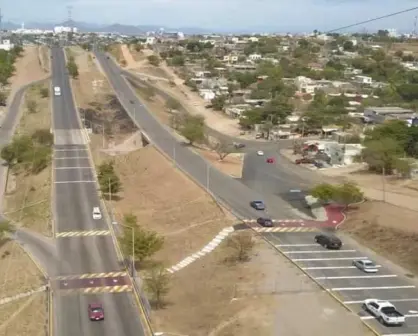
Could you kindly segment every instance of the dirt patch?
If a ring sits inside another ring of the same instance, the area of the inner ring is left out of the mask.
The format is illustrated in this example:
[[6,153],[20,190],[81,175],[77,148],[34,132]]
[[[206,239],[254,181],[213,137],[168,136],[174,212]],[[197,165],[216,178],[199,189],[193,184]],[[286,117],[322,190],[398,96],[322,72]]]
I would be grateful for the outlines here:
[[[253,256],[249,262],[233,265],[224,263],[226,255],[225,248],[221,246],[213,252],[174,274],[167,299],[168,304],[165,309],[154,312],[152,319],[155,331],[168,331],[176,334],[202,336],[230,336],[277,335],[296,336],[301,335],[324,336],[334,336],[337,329],[342,336],[360,335],[369,336],[373,335],[362,324],[358,318],[346,311],[326,293],[321,290],[289,262],[263,241],[257,241]],[[304,317],[304,323],[300,323],[301,313]]]
[[144,61],[146,61],[150,51],[144,46],[142,47],[143,49],[139,51],[138,52],[135,48],[135,45],[130,45],[129,50],[135,62],[140,63],[141,63]]
[[242,174],[243,160],[243,154],[236,153],[232,153],[222,160],[219,160],[219,156],[216,152],[205,149],[195,148],[195,151],[202,156],[212,164],[215,168],[228,175],[235,178],[241,178]]
[[0,273],[0,299],[29,291],[38,288],[44,284],[43,276],[37,267],[20,246],[19,244],[13,241],[2,241],[0,248],[0,269],[2,270]]
[[140,72],[138,73],[150,75],[151,79],[152,77],[163,78],[168,80],[172,80],[173,77],[169,75],[166,71],[158,67],[150,66],[147,61],[145,62],[143,66],[137,67],[136,66],[135,71]]
[[111,45],[110,45],[107,51],[108,52],[112,55],[119,64],[119,65],[126,66],[127,64],[127,62],[124,57],[123,53],[121,49],[121,45],[119,44],[113,44]]
[[[125,155],[110,157],[100,151],[100,138],[92,139],[91,148],[92,148],[96,164],[104,160],[114,159],[115,168],[122,181],[123,189],[119,196],[121,200],[113,200],[111,205],[117,219],[122,220],[124,214],[134,213],[138,218],[138,223],[148,229],[154,230],[165,237],[164,249],[155,257],[165,262],[169,266],[178,262],[189,255],[201,249],[225,227],[232,225],[232,221],[228,219],[211,197],[179,171],[174,168],[172,164],[153,147],[149,146]],[[94,140],[98,142],[95,147]]]
[[43,336],[47,327],[47,302],[45,293],[38,293],[26,298],[25,298],[0,306],[0,335],[9,336],[13,336],[17,335],[22,336]]
[[88,52],[87,52],[79,46],[74,46],[66,48],[67,57],[71,55],[72,56],[73,56],[78,67],[79,74],[81,72],[88,72],[93,64],[92,55]]
[[[23,170],[13,169],[9,172],[8,184],[6,188],[5,207],[5,214],[12,220],[19,223],[24,226],[43,234],[47,235],[51,235],[51,220],[52,220],[50,208],[51,202],[51,164],[39,173],[34,175]],[[20,108],[22,115],[20,122],[16,130],[16,135],[31,135],[37,130],[49,130],[51,126],[51,114],[50,97],[42,97],[42,91],[47,91],[49,95],[49,80],[47,82],[30,87],[25,94],[25,98]],[[30,102],[33,102],[35,108],[32,112],[29,108]]]
[[341,229],[350,234],[357,240],[392,261],[418,274],[418,227],[416,224],[417,212],[395,206],[387,203],[379,202],[367,202],[359,206],[358,210],[350,211],[347,221],[342,225]]

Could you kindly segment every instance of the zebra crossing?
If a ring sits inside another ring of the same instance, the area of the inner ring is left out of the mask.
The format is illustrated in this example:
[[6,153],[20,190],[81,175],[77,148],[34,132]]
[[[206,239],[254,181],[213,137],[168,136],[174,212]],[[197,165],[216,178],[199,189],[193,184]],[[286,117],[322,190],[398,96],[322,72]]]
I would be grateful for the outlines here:
[[102,236],[108,236],[112,233],[108,230],[94,230],[90,231],[77,231],[61,232],[57,232],[55,236],[57,237],[55,238],[60,238],[79,237],[83,237]]

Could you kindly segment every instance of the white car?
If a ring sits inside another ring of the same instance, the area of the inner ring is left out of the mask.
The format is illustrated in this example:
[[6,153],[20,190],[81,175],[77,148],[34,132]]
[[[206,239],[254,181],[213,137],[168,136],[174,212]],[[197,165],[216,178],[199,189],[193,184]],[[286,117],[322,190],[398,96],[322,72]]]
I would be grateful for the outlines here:
[[102,215],[99,207],[94,207],[93,210],[92,215],[94,220],[98,220],[102,219]]
[[257,152],[258,157],[259,156],[263,156],[264,154],[264,152],[260,150],[258,151]]
[[61,96],[61,88],[57,86],[55,86],[54,89],[54,95],[57,96]]
[[370,260],[366,259],[363,259],[359,260],[354,260],[353,262],[353,266],[354,266],[366,273],[376,273],[378,272],[378,268],[377,265]]
[[396,310],[395,306],[388,301],[375,299],[366,299],[363,304],[363,308],[377,318],[379,322],[383,324],[388,326],[397,325],[401,325],[405,323],[405,316]]

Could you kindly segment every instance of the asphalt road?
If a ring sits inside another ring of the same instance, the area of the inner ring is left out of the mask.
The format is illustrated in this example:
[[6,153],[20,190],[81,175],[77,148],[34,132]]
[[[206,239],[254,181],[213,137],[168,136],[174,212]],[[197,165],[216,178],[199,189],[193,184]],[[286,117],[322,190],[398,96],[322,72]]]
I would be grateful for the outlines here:
[[298,218],[298,213],[286,202],[274,195],[263,195],[249,188],[239,181],[235,180],[228,176],[211,167],[209,163],[197,154],[192,151],[183,144],[179,143],[177,138],[165,127],[143,106],[133,90],[126,80],[121,74],[121,71],[115,63],[103,53],[99,52],[95,52],[98,61],[99,61],[119,99],[131,117],[150,138],[153,144],[163,151],[166,155],[175,160],[178,166],[196,181],[203,186],[208,186],[210,190],[221,203],[234,210],[236,215],[244,219],[253,219],[259,217],[260,213],[251,208],[248,204],[253,200],[264,200],[266,204],[269,214],[274,218]]
[[[315,243],[314,239],[315,233],[309,232],[301,233],[268,233],[264,236],[280,249],[312,277],[348,305],[360,318],[365,320],[383,335],[410,336],[418,336],[418,290],[415,283],[389,266],[383,258],[374,261],[380,266],[378,273],[374,274],[366,274],[351,265],[354,259],[369,258],[376,258],[376,256],[371,256],[360,246],[342,239],[344,244],[340,251],[328,250]],[[401,313],[407,316],[406,324],[401,327],[386,327],[381,324],[369,314],[362,309],[362,302],[369,298],[381,299],[391,301]]]
[[[55,148],[54,149],[54,188],[56,244],[59,263],[56,274],[60,276],[80,276],[87,273],[120,272],[122,268],[118,261],[116,251],[105,220],[92,220],[92,208],[100,205],[99,199],[94,180],[94,174],[89,162],[85,138],[82,133],[72,95],[63,52],[62,48],[52,48],[52,85],[61,87],[62,95],[57,97],[53,96],[53,123]],[[54,296],[55,329],[58,336],[68,336],[81,335],[85,336],[122,335],[144,335],[137,308],[134,303],[132,294],[128,292],[116,293],[106,293],[94,295],[86,295],[76,291],[70,293],[64,290],[56,290]],[[88,318],[87,307],[90,302],[102,302],[107,318],[102,322],[91,322]]]

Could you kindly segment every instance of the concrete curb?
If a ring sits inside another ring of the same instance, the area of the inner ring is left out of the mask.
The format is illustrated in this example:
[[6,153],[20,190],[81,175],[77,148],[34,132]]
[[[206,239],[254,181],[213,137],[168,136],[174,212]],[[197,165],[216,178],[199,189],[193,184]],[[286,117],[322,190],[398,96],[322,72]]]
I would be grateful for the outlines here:
[[190,264],[213,251],[217,247],[221,244],[223,240],[229,236],[234,231],[234,227],[231,226],[223,229],[219,232],[217,236],[210,241],[207,245],[197,252],[187,257],[178,263],[174,265],[166,270],[170,273],[174,273],[184,268]]
[[[141,318],[145,321],[144,327],[146,326],[148,330],[143,330],[150,336],[154,335],[152,330],[151,323],[141,302],[140,295],[137,291],[136,287],[134,284],[135,279],[133,279],[131,275],[123,257],[123,254],[116,236],[110,216],[105,203],[103,199],[99,196],[100,203],[103,209],[107,224],[111,233],[113,243],[115,247],[116,253],[120,262],[123,262],[124,267],[133,285],[132,287],[135,299],[140,310],[140,314]],[[97,175],[94,162],[89,143],[86,144],[90,164],[93,169],[95,180],[96,187],[100,190],[100,186],[98,182]],[[77,118],[79,122],[80,127],[84,130],[84,126],[82,123],[79,111],[73,89],[72,80],[70,77],[69,80],[72,96],[76,110]],[[65,61],[67,62],[67,58],[64,50]]]

